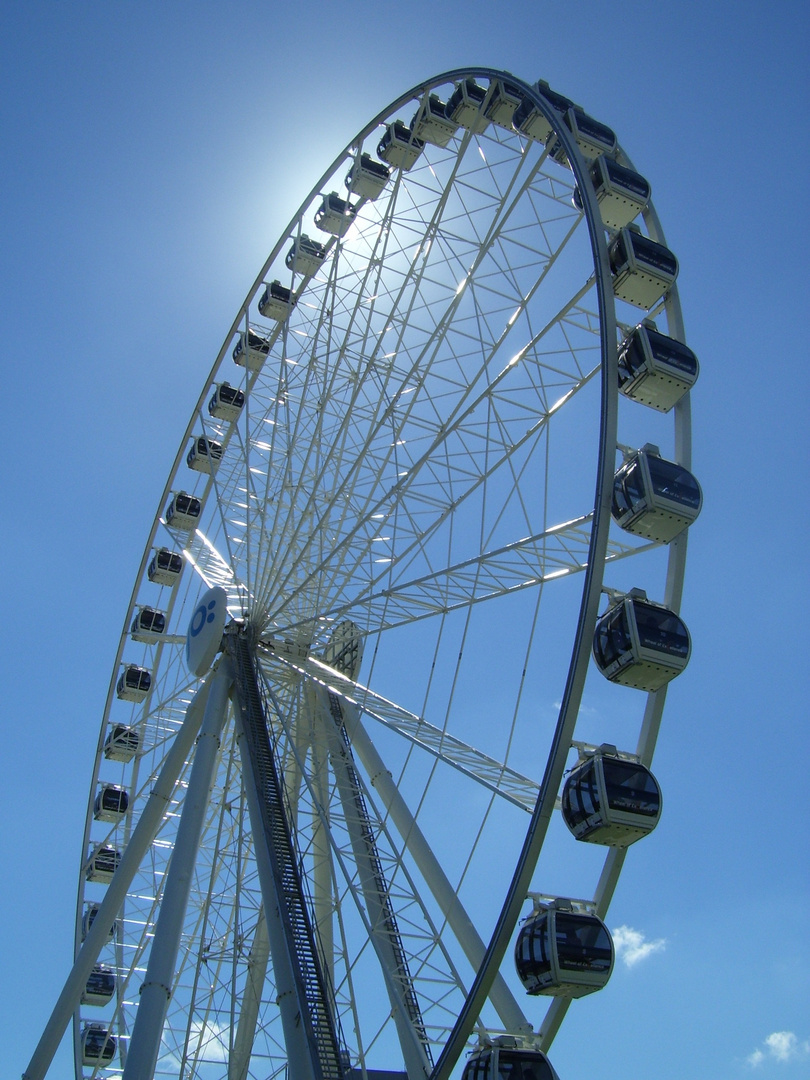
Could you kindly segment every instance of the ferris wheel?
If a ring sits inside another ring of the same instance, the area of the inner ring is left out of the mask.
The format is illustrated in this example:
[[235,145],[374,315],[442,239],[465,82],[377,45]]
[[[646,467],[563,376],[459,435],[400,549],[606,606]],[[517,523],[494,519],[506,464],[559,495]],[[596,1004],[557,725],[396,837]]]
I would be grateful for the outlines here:
[[[244,1078],[289,1075],[291,1080],[444,1079],[464,1059],[470,1080],[534,1065],[537,1079],[554,1075],[544,1056],[571,1001],[605,985],[614,952],[603,921],[629,845],[656,826],[662,795],[649,770],[669,681],[686,666],[691,642],[679,613],[688,528],[700,510],[701,494],[690,468],[689,394],[698,362],[686,345],[675,283],[677,267],[650,201],[650,188],[607,127],[548,86],[479,67],[448,72],[411,89],[366,125],[320,178],[269,255],[229,329],[181,440],[135,580],[102,722],[84,838],[76,926],[76,964],[25,1077],[42,1077],[71,1016],[77,1076]],[[578,717],[587,679],[595,694],[618,694],[625,715],[619,732]]]

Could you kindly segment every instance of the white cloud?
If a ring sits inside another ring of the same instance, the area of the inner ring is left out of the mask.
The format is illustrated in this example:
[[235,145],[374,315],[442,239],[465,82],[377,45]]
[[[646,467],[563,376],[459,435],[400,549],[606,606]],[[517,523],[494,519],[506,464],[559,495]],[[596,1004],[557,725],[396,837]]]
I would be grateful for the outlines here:
[[[190,1023],[189,1037],[190,1045],[189,1053],[207,1063],[214,1062],[223,1063],[228,1061],[229,1051],[228,1046],[230,1027],[212,1022],[195,1020]],[[166,1035],[165,1030],[161,1040],[161,1053],[158,1060],[160,1070],[175,1073],[182,1072],[182,1055],[179,1049],[171,1050],[166,1046]]]
[[225,1026],[210,1022],[193,1021],[190,1026],[190,1035],[192,1043],[196,1044],[197,1052],[204,1061],[213,1062],[226,1062],[228,1058],[228,1039],[229,1029]]
[[766,1037],[763,1044],[766,1049],[758,1048],[748,1056],[747,1063],[753,1067],[757,1067],[768,1057],[778,1062],[788,1062],[803,1057],[810,1056],[810,1040],[801,1043],[793,1031],[776,1031]]
[[617,956],[624,962],[627,967],[632,967],[652,954],[663,951],[666,946],[666,939],[647,941],[644,934],[624,924],[611,932]]
[[[578,715],[590,718],[598,717],[601,715],[599,709],[581,702],[578,711]],[[551,708],[558,713],[562,705],[562,700],[552,701]]]
[[798,1041],[796,1035],[792,1032],[783,1031],[771,1033],[766,1039],[765,1042],[773,1056],[779,1061],[787,1061],[796,1054]]

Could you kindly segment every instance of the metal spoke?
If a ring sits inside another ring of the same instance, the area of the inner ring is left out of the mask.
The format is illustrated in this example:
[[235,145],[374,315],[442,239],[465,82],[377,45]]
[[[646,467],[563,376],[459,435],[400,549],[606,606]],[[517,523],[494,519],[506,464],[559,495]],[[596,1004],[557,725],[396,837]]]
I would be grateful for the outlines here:
[[538,785],[518,772],[429,723],[425,718],[416,715],[342,675],[312,656],[301,662],[296,662],[284,656],[269,641],[262,643],[262,653],[270,663],[275,661],[311,679],[329,691],[437,758],[523,810],[532,810],[536,801]]

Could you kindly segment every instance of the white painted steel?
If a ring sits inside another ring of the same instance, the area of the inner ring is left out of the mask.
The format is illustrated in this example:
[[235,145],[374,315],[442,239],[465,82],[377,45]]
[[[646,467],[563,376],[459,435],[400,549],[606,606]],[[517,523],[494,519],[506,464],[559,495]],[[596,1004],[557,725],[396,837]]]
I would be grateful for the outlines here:
[[[407,848],[473,969],[479,969],[484,956],[485,945],[419,826],[409,807],[399,792],[383,761],[364,728],[357,707],[344,699],[342,707],[352,747],[374,787],[379,793],[384,806],[399,834],[404,837]],[[528,1036],[532,1028],[503,977],[497,973],[489,996],[505,1030]]]
[[202,721],[210,687],[208,680],[189,703],[184,723],[167,753],[159,776],[148,798],[116,872],[101,901],[95,918],[78,950],[74,964],[30,1063],[23,1076],[24,1080],[40,1080],[45,1076],[71,1017],[78,1008],[82,991],[105,943],[109,929],[115,921],[133,878],[155,837],[174,794],[178,777],[191,751]]
[[140,1000],[123,1074],[124,1080],[141,1080],[154,1075],[167,1011],[192,880],[194,874],[205,814],[208,805],[233,676],[229,662],[223,657],[213,674],[200,732],[196,742],[194,758],[150,952],[145,978],[139,990]]
[[422,1042],[419,1021],[409,1023],[408,1004],[405,993],[411,987],[404,985],[405,974],[398,963],[398,951],[401,947],[400,935],[391,918],[391,903],[387,882],[376,873],[376,842],[368,820],[362,816],[362,808],[358,804],[358,795],[362,800],[362,791],[355,786],[354,763],[346,748],[326,694],[320,693],[319,719],[327,734],[330,761],[347,825],[353,857],[357,867],[360,886],[371,930],[373,944],[385,973],[385,982],[407,1073],[410,1078],[427,1077],[432,1069]]
[[[138,864],[125,897],[80,879],[77,932],[86,903],[100,901],[119,918],[122,935],[98,954],[116,970],[118,997],[101,1016],[126,1052],[186,789],[185,755],[178,767],[179,784],[152,832],[148,856],[139,839],[155,812],[148,796],[178,737],[197,680],[182,665],[183,632],[205,589],[223,588],[231,617],[245,621],[273,714],[268,718],[321,957],[351,1068],[394,1070],[416,1033],[403,1029],[404,1006],[388,1000],[392,963],[372,947],[374,897],[345,781],[314,704],[326,688],[344,709],[380,863],[436,1068],[433,1080],[447,1078],[470,1038],[505,1033],[550,1044],[565,1009],[524,999],[507,951],[541,852],[552,850],[562,879],[595,853],[555,834],[552,810],[575,733],[603,572],[618,589],[638,585],[677,608],[683,580],[685,534],[663,551],[611,527],[608,514],[615,442],[655,442],[666,456],[689,467],[689,397],[668,418],[617,398],[616,342],[640,316],[612,298],[604,231],[591,187],[574,207],[574,183],[590,185],[573,136],[547,106],[571,168],[550,158],[541,143],[478,117],[426,147],[371,200],[355,199],[356,214],[342,237],[315,233],[314,214],[364,151],[373,155],[388,123],[410,120],[432,92],[446,100],[460,79],[474,76],[484,89],[483,111],[504,98],[503,80],[530,96],[532,87],[511,75],[484,68],[445,73],[414,88],[372,119],[321,177],[272,250],[231,326],[179,444],[138,573],[113,669],[136,662],[153,676],[143,703],[120,703],[111,684],[100,736],[90,806],[98,783],[118,783],[131,797],[123,820],[99,824],[89,809],[83,847],[110,842]],[[199,847],[155,1075],[246,1080],[280,1074],[311,1080],[311,1063],[288,1001],[292,975],[283,962],[269,870],[252,846],[250,796],[242,782],[238,724],[228,715]],[[349,678],[324,662],[336,627],[350,619],[365,639],[363,667]],[[665,693],[638,702],[637,752],[647,764],[655,744]],[[171,492],[183,490],[200,500],[202,512],[194,530],[173,530],[164,517]],[[139,732],[139,751],[131,762],[110,762],[102,754],[106,732],[120,722]],[[144,605],[166,612],[167,632],[158,643],[130,639],[131,613]],[[214,474],[187,469],[185,458],[191,434],[222,444],[222,457]],[[279,279],[295,301],[283,320],[263,320],[255,306],[267,283]],[[284,258],[300,235],[320,236],[326,257],[300,275]],[[147,578],[154,548],[182,552],[182,579],[162,585]],[[593,886],[600,915],[607,910],[624,857],[609,851]],[[238,415],[209,415],[212,387],[228,380],[246,394]],[[268,341],[259,365],[234,365],[230,353],[249,330]],[[683,339],[675,288],[654,314],[664,332]],[[642,220],[649,236],[664,241],[652,206]],[[121,1074],[120,1057],[99,1075]]]

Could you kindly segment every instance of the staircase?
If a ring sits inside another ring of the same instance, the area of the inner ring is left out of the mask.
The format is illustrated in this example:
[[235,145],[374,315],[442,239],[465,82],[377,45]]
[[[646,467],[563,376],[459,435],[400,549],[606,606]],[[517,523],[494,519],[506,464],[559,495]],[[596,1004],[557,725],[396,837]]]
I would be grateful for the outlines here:
[[247,633],[228,635],[228,650],[235,668],[237,697],[244,735],[245,751],[249,756],[261,811],[261,835],[254,822],[254,845],[265,843],[277,890],[279,912],[292,962],[301,1021],[306,1033],[308,1044],[315,1049],[312,1062],[316,1080],[343,1080],[339,1037],[306,903],[294,845],[282,796],[282,790],[270,740],[263,702]]
[[433,1064],[431,1050],[418,1001],[410,974],[407,958],[400,934],[374,832],[359,778],[355,767],[340,701],[336,694],[329,692],[328,699],[331,716],[340,733],[340,752],[342,759],[342,767],[350,784],[356,819],[359,825],[375,892],[380,905],[381,925],[372,926],[373,932],[382,934],[387,940],[394,962],[393,977],[396,981],[403,1005],[428,1061]]

